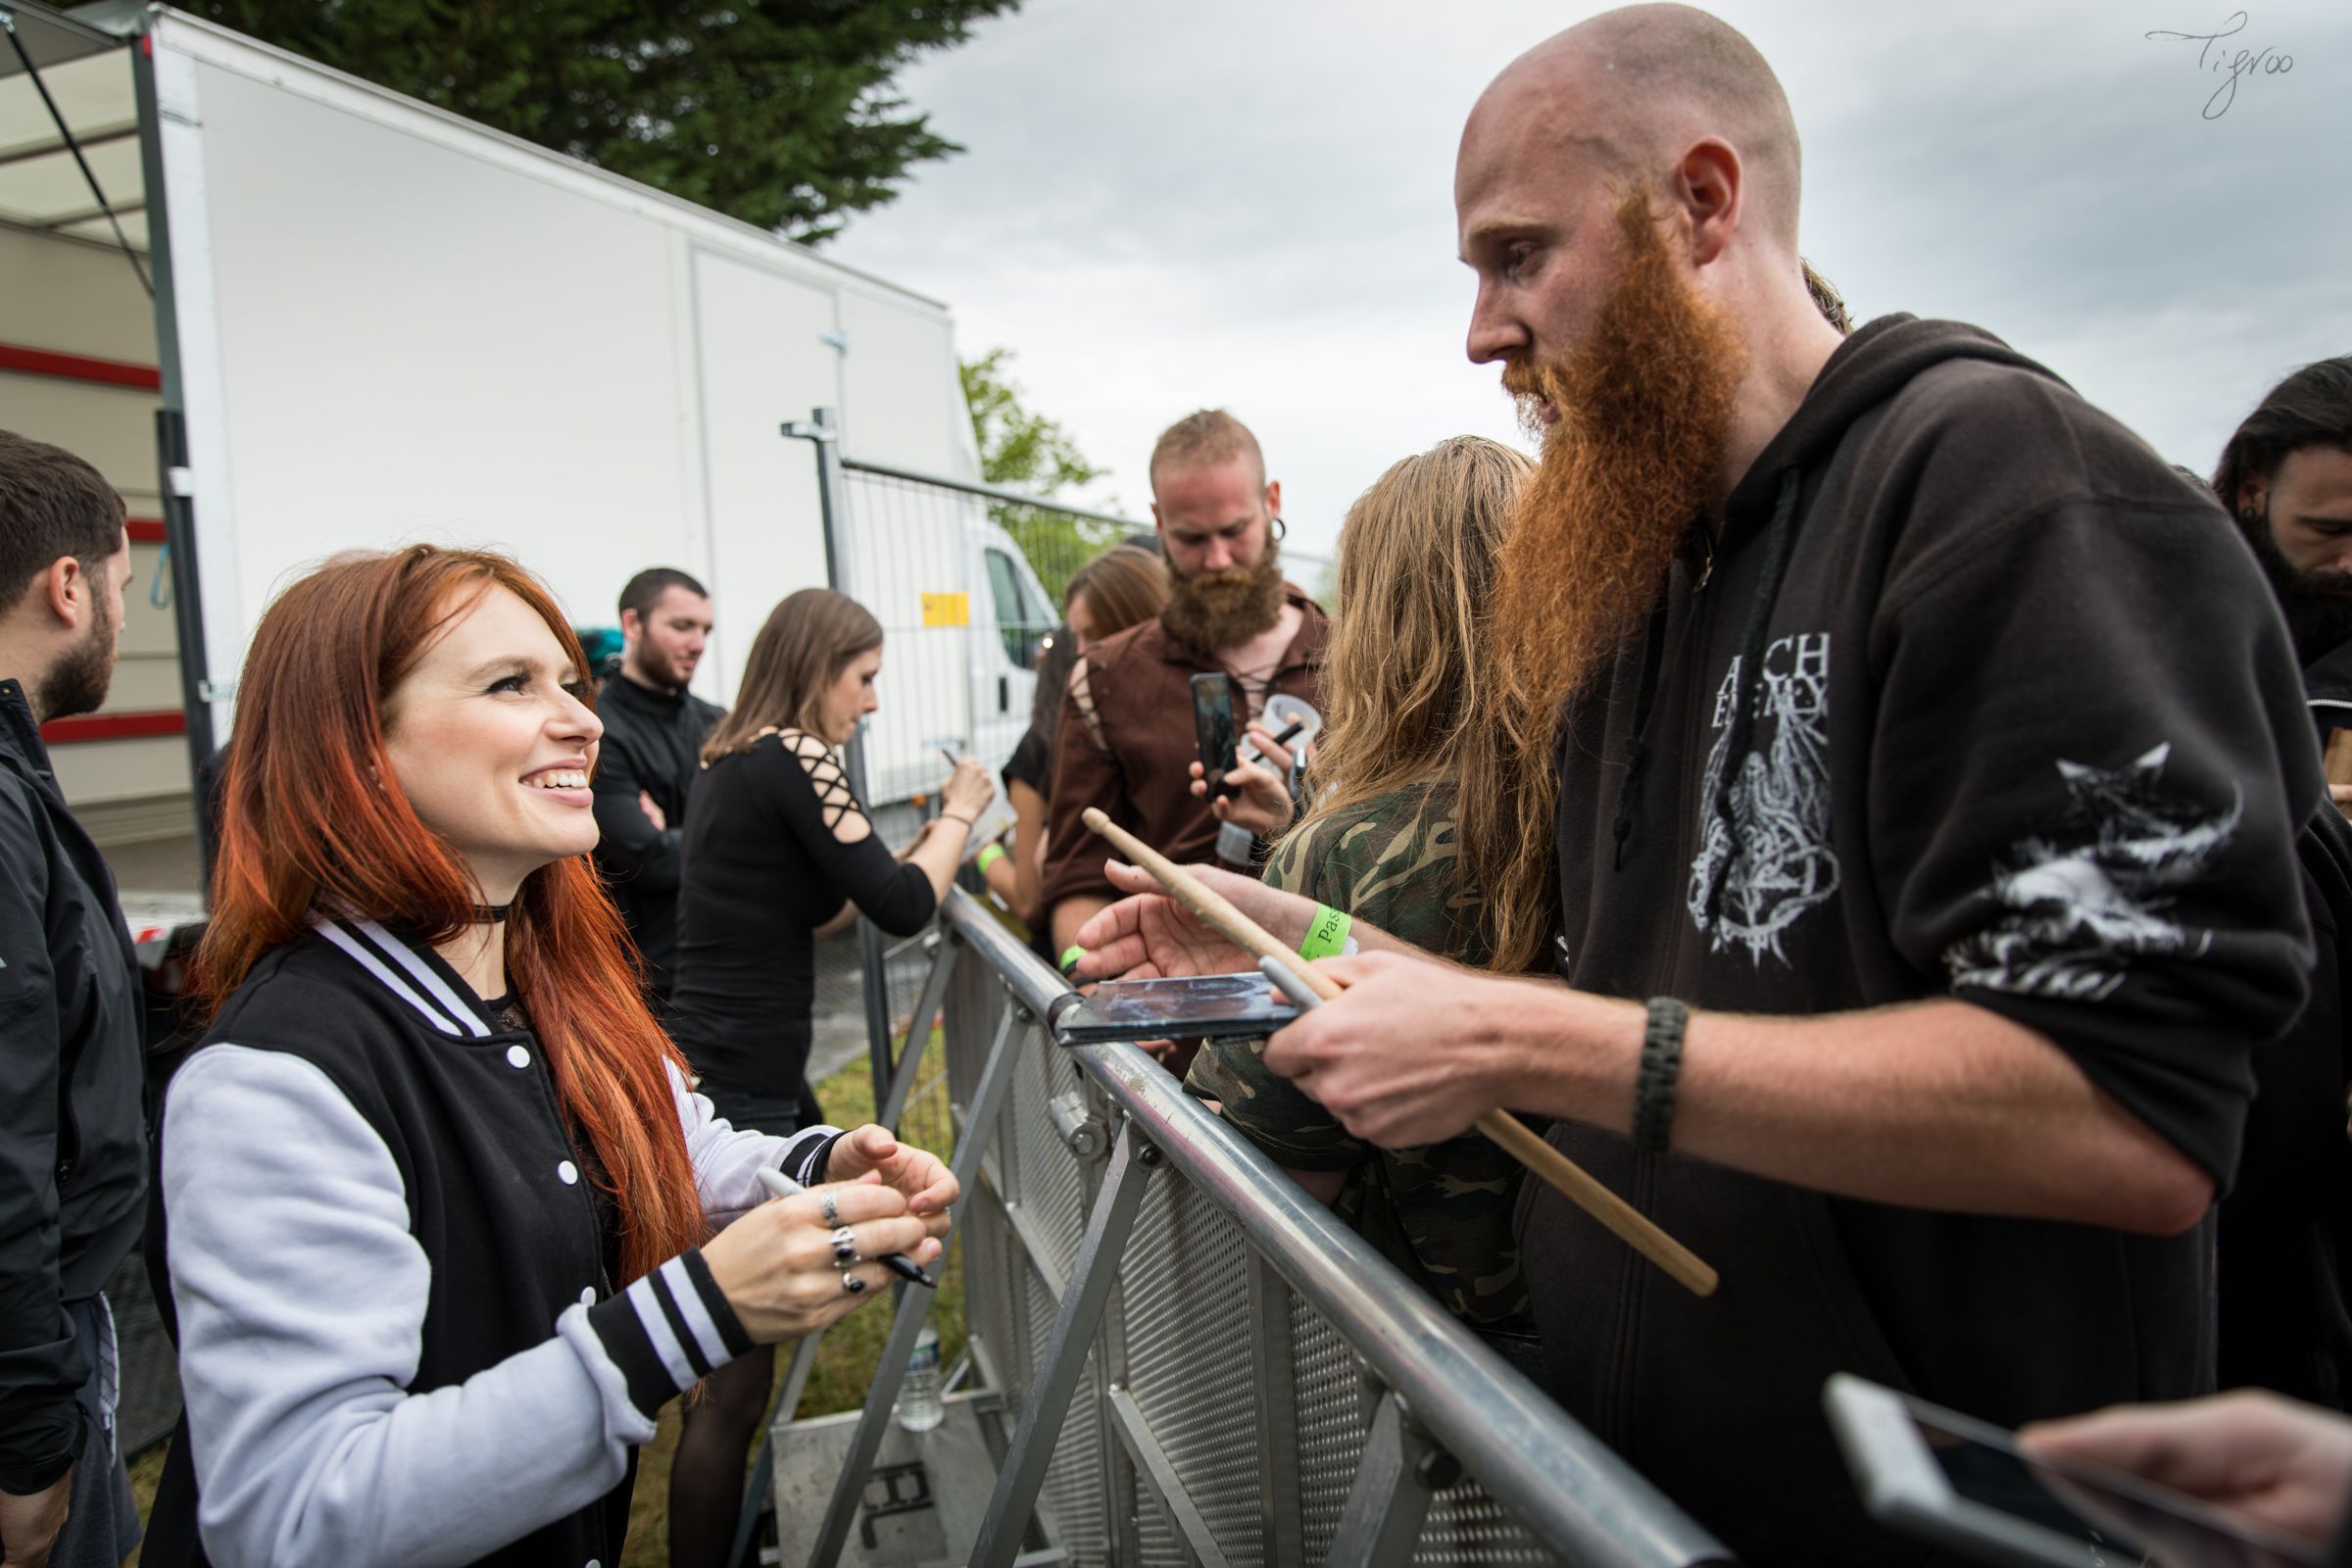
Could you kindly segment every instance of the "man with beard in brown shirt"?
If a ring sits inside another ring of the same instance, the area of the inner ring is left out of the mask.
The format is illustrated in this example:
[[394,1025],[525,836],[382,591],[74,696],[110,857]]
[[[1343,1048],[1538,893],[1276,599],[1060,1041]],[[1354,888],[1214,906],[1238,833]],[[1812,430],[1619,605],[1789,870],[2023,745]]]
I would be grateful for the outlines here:
[[1279,556],[1280,483],[1267,480],[1261,450],[1248,427],[1224,411],[1200,411],[1178,421],[1158,438],[1150,466],[1155,523],[1171,583],[1171,600],[1160,615],[1088,648],[1071,676],[1055,746],[1044,889],[1056,953],[1068,949],[1079,926],[1118,895],[1104,873],[1105,846],[1081,821],[1091,806],[1180,862],[1208,859],[1217,836],[1221,806],[1193,796],[1190,768],[1198,757],[1190,685],[1194,674],[1224,672],[1235,679],[1238,723],[1258,717],[1272,693],[1288,693],[1315,704],[1328,625],[1322,610],[1283,578]]

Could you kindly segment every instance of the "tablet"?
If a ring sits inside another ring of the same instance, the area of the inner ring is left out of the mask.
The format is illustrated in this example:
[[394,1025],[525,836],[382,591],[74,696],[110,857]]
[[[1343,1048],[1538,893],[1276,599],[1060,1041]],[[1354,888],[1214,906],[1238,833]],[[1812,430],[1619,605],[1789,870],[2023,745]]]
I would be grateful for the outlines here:
[[1193,1040],[1269,1035],[1298,1017],[1298,1009],[1274,991],[1260,973],[1250,973],[1138,980],[1113,980],[1097,985],[1091,996],[1069,995],[1051,1018],[1056,1040],[1063,1045],[1090,1045],[1115,1041]]
[[1823,1395],[1829,1418],[1870,1515],[1889,1528],[1994,1568],[2316,1568],[2324,1556],[2309,1544],[2237,1519],[2203,1501],[2104,1467],[2055,1463],[2025,1454],[2007,1432],[1858,1378],[1839,1373],[1829,1380]]

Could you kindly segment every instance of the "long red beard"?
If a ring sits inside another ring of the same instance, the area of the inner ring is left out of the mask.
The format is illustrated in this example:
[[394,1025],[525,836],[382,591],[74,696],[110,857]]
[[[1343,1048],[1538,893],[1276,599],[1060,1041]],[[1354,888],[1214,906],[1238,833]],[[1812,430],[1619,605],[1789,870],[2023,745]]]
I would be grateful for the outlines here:
[[1526,404],[1543,397],[1560,416],[1544,436],[1542,463],[1521,490],[1498,566],[1497,619],[1507,666],[1522,699],[1546,715],[1601,673],[1662,597],[1671,563],[1711,500],[1728,445],[1736,393],[1745,368],[1745,349],[1728,319],[1676,272],[1644,191],[1635,191],[1615,212],[1623,261],[1587,343],[1563,361],[1542,366],[1515,360],[1504,368],[1503,386]]

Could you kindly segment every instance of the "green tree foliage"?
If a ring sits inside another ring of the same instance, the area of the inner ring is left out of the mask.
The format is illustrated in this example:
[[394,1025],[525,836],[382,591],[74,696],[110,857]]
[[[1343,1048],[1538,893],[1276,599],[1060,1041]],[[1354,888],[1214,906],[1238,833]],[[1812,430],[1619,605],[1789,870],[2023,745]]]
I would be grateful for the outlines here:
[[304,56],[795,239],[815,243],[838,232],[848,215],[888,203],[907,168],[962,151],[890,91],[894,74],[923,51],[961,43],[974,22],[1017,8],[1018,0],[183,0],[190,11]]
[[[1020,388],[1006,373],[1011,352],[1001,347],[959,365],[959,374],[972,420],[985,480],[1051,499],[1066,487],[1091,483],[1108,472],[1089,463],[1058,422],[1023,408]],[[990,513],[1021,548],[1046,590],[1058,606],[1070,576],[1091,557],[1126,536],[1117,527],[1056,513],[1000,505]]]

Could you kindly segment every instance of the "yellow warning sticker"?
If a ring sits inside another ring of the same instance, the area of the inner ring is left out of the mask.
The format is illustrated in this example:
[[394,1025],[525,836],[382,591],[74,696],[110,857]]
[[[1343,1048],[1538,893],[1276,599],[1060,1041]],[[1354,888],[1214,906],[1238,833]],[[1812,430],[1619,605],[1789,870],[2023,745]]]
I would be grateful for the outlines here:
[[964,592],[920,593],[923,626],[928,627],[957,627],[970,625],[969,594]]

